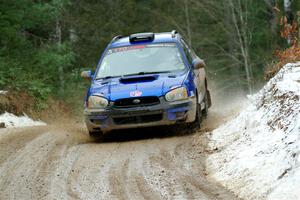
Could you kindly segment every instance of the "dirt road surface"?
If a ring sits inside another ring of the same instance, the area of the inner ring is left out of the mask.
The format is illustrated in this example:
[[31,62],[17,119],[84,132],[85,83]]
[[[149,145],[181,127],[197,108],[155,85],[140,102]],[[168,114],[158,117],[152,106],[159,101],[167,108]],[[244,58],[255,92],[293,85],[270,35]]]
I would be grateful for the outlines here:
[[[179,134],[180,131],[163,128],[155,128],[121,131],[113,133],[101,140],[92,140],[87,136],[85,128],[80,125],[49,126],[30,128],[0,129],[0,199],[135,199],[231,199],[236,199],[234,195],[216,183],[206,178],[207,174],[205,170],[205,132],[208,126],[201,131],[191,134]],[[217,121],[212,116],[210,120]]]

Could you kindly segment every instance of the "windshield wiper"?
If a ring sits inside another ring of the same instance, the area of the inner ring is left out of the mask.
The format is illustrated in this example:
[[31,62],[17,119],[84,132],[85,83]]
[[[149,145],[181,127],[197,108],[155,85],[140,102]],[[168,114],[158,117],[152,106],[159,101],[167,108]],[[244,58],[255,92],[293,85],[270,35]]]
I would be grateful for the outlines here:
[[122,75],[125,76],[131,76],[138,75],[153,74],[165,73],[169,73],[172,71],[154,71],[152,72],[141,72],[130,74]]
[[106,77],[101,77],[94,79],[97,80],[103,79],[103,80],[112,78],[121,77],[119,76],[104,76]]
[[172,71],[154,71],[152,72],[140,72],[131,74],[127,74],[120,76],[108,76],[96,78],[95,80],[99,80],[102,79],[102,80],[114,78],[121,77],[131,76],[138,75],[154,74],[165,73],[169,73]]

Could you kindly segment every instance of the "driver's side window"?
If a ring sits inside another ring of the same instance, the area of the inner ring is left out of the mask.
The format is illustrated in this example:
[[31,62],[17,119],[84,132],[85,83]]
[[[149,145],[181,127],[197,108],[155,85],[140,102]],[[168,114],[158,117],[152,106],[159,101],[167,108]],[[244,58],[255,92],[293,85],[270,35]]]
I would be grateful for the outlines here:
[[186,42],[182,39],[181,38],[181,43],[183,47],[184,51],[190,65],[192,66],[192,63],[195,58],[195,54],[192,49],[189,48]]

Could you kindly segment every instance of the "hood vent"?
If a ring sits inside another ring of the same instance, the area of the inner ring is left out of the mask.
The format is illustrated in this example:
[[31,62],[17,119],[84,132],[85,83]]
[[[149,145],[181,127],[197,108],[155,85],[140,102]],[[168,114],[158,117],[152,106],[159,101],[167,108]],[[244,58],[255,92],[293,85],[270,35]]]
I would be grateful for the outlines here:
[[156,77],[154,76],[141,76],[137,77],[124,77],[120,78],[120,82],[125,84],[127,83],[131,83],[146,82],[150,82],[156,80]]

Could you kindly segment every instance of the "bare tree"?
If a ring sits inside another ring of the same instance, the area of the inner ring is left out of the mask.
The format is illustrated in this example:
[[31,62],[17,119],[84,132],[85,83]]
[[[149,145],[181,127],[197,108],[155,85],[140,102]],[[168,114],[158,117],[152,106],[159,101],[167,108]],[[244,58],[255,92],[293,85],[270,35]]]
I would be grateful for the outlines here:
[[298,11],[297,13],[297,17],[298,31],[298,41],[300,41],[300,11]]
[[232,20],[235,30],[237,37],[238,44],[243,62],[246,73],[246,78],[247,82],[248,90],[250,94],[253,92],[253,88],[252,83],[253,78],[252,67],[250,63],[249,50],[249,46],[251,42],[251,37],[252,37],[250,28],[249,27],[247,14],[248,12],[248,1],[243,1],[244,5],[242,7],[241,0],[228,0],[228,5],[231,10]]
[[[58,48],[60,48],[60,47],[62,43],[62,29],[60,20],[57,16],[56,21],[55,35]],[[65,86],[64,77],[64,70],[63,65],[60,65],[58,68],[59,76],[59,80],[60,86],[59,92],[62,96],[64,93],[64,84]]]
[[291,24],[293,21],[292,4],[292,0],[284,0],[284,11],[287,18],[289,24]]
[[193,6],[198,8],[208,16],[212,19],[216,21],[220,21],[219,26],[228,37],[227,43],[227,47],[212,41],[206,40],[204,39],[206,42],[211,44],[221,51],[220,53],[230,58],[232,62],[230,67],[233,74],[235,74],[234,78],[235,78],[236,85],[240,85],[242,82],[240,75],[239,66],[243,66],[245,71],[247,87],[249,93],[253,93],[253,75],[252,64],[250,58],[249,52],[250,46],[252,39],[252,28],[248,20],[249,6],[252,0],[224,0],[222,3],[224,7],[220,7],[220,5],[212,1],[204,1],[190,0],[194,4]]
[[[63,11],[64,6],[67,1],[65,0],[56,0],[52,2],[53,4],[53,15],[56,16],[55,33],[55,37],[58,50],[59,49],[61,48],[62,44],[62,29],[61,14]],[[58,67],[59,79],[59,94],[62,95],[64,94],[65,83],[64,72],[64,67],[61,63]]]
[[277,34],[277,26],[278,18],[277,11],[278,13],[278,8],[276,8],[276,0],[264,0],[267,6],[267,10],[269,15],[269,22],[272,34],[275,35]]
[[[292,0],[284,0],[284,10],[287,21],[287,22],[290,26],[293,22],[293,20],[294,16],[293,18],[292,7]],[[289,33],[287,40],[288,44],[291,44],[292,43],[292,39],[290,34]]]
[[197,33],[192,31],[191,20],[194,18],[190,15],[195,14],[195,10],[198,10],[204,13],[214,21],[218,22],[218,27],[222,30],[224,34],[228,35],[228,40],[227,45],[223,45],[211,40],[207,40],[206,38],[202,38],[203,41],[216,47],[220,51],[220,55],[230,58],[232,62],[229,67],[228,65],[225,69],[232,68],[232,75],[234,73],[235,83],[229,83],[238,86],[242,85],[243,81],[242,81],[240,68],[243,68],[245,72],[246,83],[249,94],[253,92],[253,75],[252,64],[249,51],[252,39],[252,28],[248,19],[249,9],[253,0],[225,0],[221,3],[222,6],[214,1],[184,0],[173,0],[174,5],[178,5],[178,9],[183,11],[184,15],[181,19],[183,23],[179,23],[178,18],[176,21],[172,16],[164,15],[161,13],[157,13],[173,24],[182,33],[186,36],[187,41],[191,46],[192,42],[192,37],[196,38]]
[[184,0],[184,4],[185,16],[186,22],[187,38],[189,46],[192,46],[192,42],[191,29],[190,20],[189,5],[189,0]]

